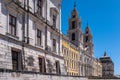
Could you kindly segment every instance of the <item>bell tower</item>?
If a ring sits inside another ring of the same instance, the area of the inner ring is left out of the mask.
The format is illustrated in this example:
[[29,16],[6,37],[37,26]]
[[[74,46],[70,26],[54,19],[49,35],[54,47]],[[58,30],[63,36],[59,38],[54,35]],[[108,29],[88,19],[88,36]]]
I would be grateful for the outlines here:
[[74,4],[74,8],[71,14],[71,17],[69,19],[69,24],[68,35],[70,42],[77,46],[81,45],[80,44],[81,41],[82,43],[82,36],[81,23],[81,19],[79,19],[78,11],[76,9],[76,4]]
[[91,32],[88,25],[88,21],[87,24],[84,35],[84,48],[86,48],[89,50],[89,54],[90,52],[93,57],[93,49],[92,36]]

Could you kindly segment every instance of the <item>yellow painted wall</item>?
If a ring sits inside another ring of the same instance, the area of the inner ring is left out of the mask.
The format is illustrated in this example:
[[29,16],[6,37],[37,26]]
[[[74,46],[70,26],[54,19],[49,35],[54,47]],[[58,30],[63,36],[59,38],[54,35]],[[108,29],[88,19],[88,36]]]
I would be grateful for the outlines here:
[[[79,63],[79,60],[80,60],[80,54],[79,54],[79,51],[70,46],[69,43],[66,41],[65,40],[62,40],[62,46],[65,47],[65,49],[68,50],[64,52],[63,50],[64,60],[65,60],[65,65],[67,66],[67,71],[70,75],[79,75],[79,64],[76,63]],[[70,63],[68,63],[70,61]],[[69,67],[69,70],[68,67]],[[69,51],[70,50],[70,51]],[[70,53],[70,54],[69,54]],[[69,56],[70,56],[70,57]],[[69,58],[68,58],[69,57]]]

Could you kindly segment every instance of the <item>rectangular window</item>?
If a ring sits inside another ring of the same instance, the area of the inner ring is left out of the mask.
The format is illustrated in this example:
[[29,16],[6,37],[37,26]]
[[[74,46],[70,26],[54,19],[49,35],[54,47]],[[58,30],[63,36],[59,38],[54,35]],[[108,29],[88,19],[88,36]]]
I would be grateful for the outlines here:
[[38,0],[38,5],[37,3],[38,9],[38,16],[42,16],[42,9],[43,1],[42,0]]
[[37,30],[37,44],[40,45],[41,45],[42,41],[42,37],[41,32],[38,28]]
[[11,15],[9,15],[9,33],[16,36],[16,17],[15,17]]
[[60,64],[59,61],[56,61],[56,74],[61,74],[60,68]]
[[45,73],[46,71],[45,65],[45,61],[44,57],[39,57],[39,69],[41,73]]
[[53,27],[56,27],[56,17],[57,16],[53,15]]
[[53,51],[56,51],[56,41],[57,40],[53,39]]
[[12,49],[12,62],[13,70],[22,70],[23,66],[22,68],[22,56],[20,52],[14,51]]

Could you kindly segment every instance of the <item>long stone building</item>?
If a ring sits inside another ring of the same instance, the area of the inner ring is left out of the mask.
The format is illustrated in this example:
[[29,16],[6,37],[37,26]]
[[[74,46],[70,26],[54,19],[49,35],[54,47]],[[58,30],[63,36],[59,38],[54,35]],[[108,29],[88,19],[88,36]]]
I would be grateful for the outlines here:
[[66,74],[65,68],[64,65],[64,60],[63,56],[61,52],[61,40],[60,36],[61,30],[61,0],[14,0],[0,0],[0,65],[1,63],[0,68],[2,69],[6,69],[16,71],[30,71],[43,73],[60,74]]
[[[0,0],[0,80],[54,80],[68,80],[66,79],[73,80],[71,79],[80,80],[87,80],[86,76],[95,76],[94,72],[97,73],[101,72],[98,70],[95,71],[96,68],[93,66],[100,66],[100,65],[96,65],[97,62],[99,64],[99,61],[95,62],[94,57],[94,51],[92,39],[92,35],[90,30],[88,24],[87,25],[84,34],[82,31],[81,27],[82,21],[80,17],[79,19],[79,15],[75,4],[68,22],[69,26],[67,35],[62,34],[61,29],[61,1],[63,0]],[[60,77],[56,75],[61,75],[61,77]],[[76,77],[71,77],[73,76],[78,76]],[[85,76],[83,77],[78,77],[80,76]],[[95,75],[97,76],[101,75],[99,74],[100,75]]]

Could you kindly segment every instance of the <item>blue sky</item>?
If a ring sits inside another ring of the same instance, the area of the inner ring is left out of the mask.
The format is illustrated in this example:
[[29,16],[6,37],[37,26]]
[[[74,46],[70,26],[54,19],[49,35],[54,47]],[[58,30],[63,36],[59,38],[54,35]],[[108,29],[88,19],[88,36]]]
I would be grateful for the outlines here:
[[96,58],[103,56],[105,50],[107,53],[107,55],[111,57],[114,63],[115,69],[115,74],[120,74],[120,0],[63,0],[62,5],[62,31],[65,35],[67,33],[68,27],[68,17],[71,13],[71,10],[72,12],[74,6],[74,2],[76,2],[76,7],[79,13],[79,17],[81,17],[82,21],[82,31],[84,32],[86,26],[87,20],[89,25],[89,26],[91,30],[93,36],[94,50],[94,54]]

